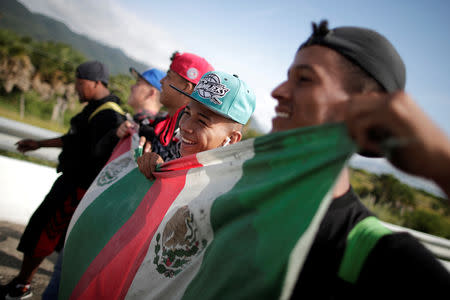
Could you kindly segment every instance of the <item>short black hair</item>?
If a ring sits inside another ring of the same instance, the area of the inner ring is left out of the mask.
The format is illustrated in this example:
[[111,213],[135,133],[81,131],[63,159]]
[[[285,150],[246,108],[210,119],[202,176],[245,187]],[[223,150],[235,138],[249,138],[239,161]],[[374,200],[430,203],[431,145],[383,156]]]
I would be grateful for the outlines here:
[[386,89],[376,80],[367,72],[357,65],[341,55],[339,55],[339,61],[341,68],[344,72],[347,77],[343,80],[344,90],[349,93],[357,93],[380,92],[386,92]]

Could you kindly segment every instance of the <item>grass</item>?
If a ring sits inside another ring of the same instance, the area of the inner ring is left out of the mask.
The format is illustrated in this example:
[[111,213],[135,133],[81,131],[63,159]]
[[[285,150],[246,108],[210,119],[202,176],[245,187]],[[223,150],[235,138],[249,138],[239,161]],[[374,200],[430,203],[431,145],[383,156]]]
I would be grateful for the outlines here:
[[[17,108],[11,103],[0,97],[0,116],[9,119],[17,121],[42,128],[62,133],[66,132],[68,128],[65,128],[55,122],[52,122],[47,120],[43,120],[39,117],[26,114],[24,118],[21,118]],[[3,150],[0,149],[0,155],[12,158],[37,164],[51,167],[56,169],[57,163],[37,158],[19,153]]]
[[56,168],[57,164],[57,163],[37,158],[29,156],[19,153],[3,150],[0,149],[0,155],[24,161],[27,161],[33,163],[50,167],[55,168]]
[[385,221],[386,222],[402,226],[404,225],[404,219],[394,213],[390,207],[386,205],[375,205],[373,199],[373,197],[369,196],[365,196],[367,197],[360,198],[362,203],[373,213],[381,220]]
[[56,122],[52,122],[48,120],[43,120],[37,117],[28,115],[26,114],[24,118],[21,118],[19,112],[12,109],[6,105],[0,100],[0,116],[13,120],[25,123],[31,125],[57,132],[63,133],[67,132],[68,128],[60,125]]
[[365,206],[371,211],[380,219],[387,222],[401,226],[410,228],[434,235],[450,239],[450,209],[447,200],[424,191],[407,186],[396,179],[388,178],[357,169],[350,169],[351,184]]

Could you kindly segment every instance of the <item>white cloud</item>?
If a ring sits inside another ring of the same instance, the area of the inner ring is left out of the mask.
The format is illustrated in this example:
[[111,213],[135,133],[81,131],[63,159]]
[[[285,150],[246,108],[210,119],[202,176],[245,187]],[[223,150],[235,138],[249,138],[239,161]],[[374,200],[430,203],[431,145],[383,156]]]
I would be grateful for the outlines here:
[[64,23],[73,31],[90,37],[110,46],[120,48],[128,55],[133,58],[165,70],[168,68],[170,56],[174,50],[181,48],[179,44],[173,41],[164,30],[150,21],[140,19],[131,11],[112,0],[99,0],[95,1],[83,0],[21,0],[21,2],[31,10],[54,18]]

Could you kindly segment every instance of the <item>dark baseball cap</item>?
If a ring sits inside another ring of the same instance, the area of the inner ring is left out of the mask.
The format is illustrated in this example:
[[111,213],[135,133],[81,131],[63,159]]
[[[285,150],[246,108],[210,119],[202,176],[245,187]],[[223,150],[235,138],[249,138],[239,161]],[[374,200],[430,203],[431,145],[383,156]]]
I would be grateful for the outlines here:
[[94,81],[100,81],[106,85],[108,84],[109,77],[109,73],[108,69],[103,63],[96,61],[89,61],[79,65],[76,70],[76,78],[89,80]]
[[357,27],[340,27],[328,29],[328,21],[323,21],[318,25],[313,22],[313,32],[309,38],[300,46],[299,50],[308,46],[317,45],[333,49],[340,54],[363,69],[380,84],[388,92],[392,92],[405,89],[406,79],[406,68],[402,59],[394,47],[384,36],[373,30]]

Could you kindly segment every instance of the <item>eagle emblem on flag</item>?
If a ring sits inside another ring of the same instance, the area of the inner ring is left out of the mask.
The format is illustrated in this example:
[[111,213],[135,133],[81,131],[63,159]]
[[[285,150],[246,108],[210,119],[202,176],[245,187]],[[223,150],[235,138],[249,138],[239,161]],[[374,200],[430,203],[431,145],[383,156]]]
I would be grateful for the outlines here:
[[97,181],[98,186],[103,186],[108,184],[114,181],[118,178],[119,173],[123,170],[128,167],[128,166],[132,160],[131,158],[127,156],[122,158],[117,161],[114,161],[106,166],[99,175]]
[[156,266],[158,272],[166,277],[173,277],[182,271],[182,267],[191,260],[191,257],[198,254],[206,247],[207,243],[206,239],[202,239],[201,244],[197,236],[197,229],[194,220],[194,216],[187,206],[183,206],[177,210],[167,223],[162,233],[158,233],[156,237],[155,253],[155,257],[153,262]]

